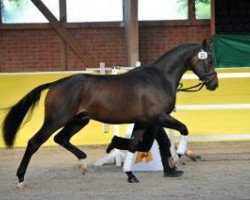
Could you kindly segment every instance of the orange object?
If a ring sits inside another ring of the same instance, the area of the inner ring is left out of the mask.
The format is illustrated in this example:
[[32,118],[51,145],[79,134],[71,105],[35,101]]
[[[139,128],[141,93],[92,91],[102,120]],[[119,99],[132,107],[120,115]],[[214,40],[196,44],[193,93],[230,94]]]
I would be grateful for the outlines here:
[[148,152],[138,152],[135,162],[137,164],[141,162],[143,162],[144,159],[146,163],[148,163],[154,160],[153,159],[151,152],[150,151]]

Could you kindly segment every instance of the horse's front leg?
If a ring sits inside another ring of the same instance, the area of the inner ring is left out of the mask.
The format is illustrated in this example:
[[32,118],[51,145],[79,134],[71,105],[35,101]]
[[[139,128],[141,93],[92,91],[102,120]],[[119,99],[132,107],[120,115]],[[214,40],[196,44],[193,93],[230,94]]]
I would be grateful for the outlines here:
[[178,145],[177,151],[176,151],[179,156],[184,155],[187,149],[188,138],[188,134],[189,134],[188,130],[185,124],[182,123],[176,119],[169,115],[164,113],[159,118],[159,124],[164,127],[166,128],[170,128],[179,131],[181,135],[180,140],[179,147]]
[[138,183],[139,181],[136,177],[132,172],[131,167],[132,169],[132,164],[135,153],[137,150],[140,142],[142,141],[144,132],[145,132],[146,126],[142,124],[138,124],[136,123],[134,127],[131,139],[129,145],[128,150],[127,157],[124,164],[123,169],[124,171],[128,177],[128,179],[127,179],[129,183]]

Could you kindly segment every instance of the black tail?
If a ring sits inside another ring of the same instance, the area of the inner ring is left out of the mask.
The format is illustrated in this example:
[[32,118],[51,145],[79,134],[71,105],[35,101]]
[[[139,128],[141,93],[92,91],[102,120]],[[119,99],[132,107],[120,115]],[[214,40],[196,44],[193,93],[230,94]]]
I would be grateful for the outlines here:
[[37,87],[30,92],[20,100],[17,104],[12,107],[6,116],[4,120],[2,125],[3,133],[3,138],[7,147],[12,147],[16,136],[17,131],[18,131],[23,120],[30,108],[34,108],[34,107],[40,98],[41,94],[41,92],[45,89],[50,88],[48,87],[52,84],[50,83],[46,83],[48,84],[41,85]]

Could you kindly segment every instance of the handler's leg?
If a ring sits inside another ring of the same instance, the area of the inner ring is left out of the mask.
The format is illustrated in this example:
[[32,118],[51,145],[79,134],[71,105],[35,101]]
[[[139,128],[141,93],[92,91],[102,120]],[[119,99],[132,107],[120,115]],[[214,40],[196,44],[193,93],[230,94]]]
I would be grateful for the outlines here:
[[[152,146],[156,135],[159,129],[159,127],[157,127],[154,125],[150,125],[146,130],[142,138],[139,142],[137,149],[137,151],[144,152],[149,152]],[[114,136],[111,141],[106,150],[107,154],[108,153],[115,148],[117,149],[124,150],[128,150],[131,139],[124,138],[116,136]],[[132,136],[133,137],[135,130],[136,129],[133,129]]]
[[129,145],[130,141],[130,139],[120,137],[116,136],[114,136],[111,141],[111,142],[108,146],[106,150],[106,153],[111,153],[109,152],[116,148],[117,149],[124,150],[128,150]]
[[132,165],[132,161],[134,157],[134,155],[138,148],[140,141],[142,141],[144,132],[147,127],[147,124],[137,123],[136,123],[134,127],[133,134],[128,146],[128,149],[127,158],[125,161],[123,168],[124,172],[127,174],[128,178],[129,179],[127,179],[129,183],[136,183],[140,181],[133,175],[133,174],[131,170]]

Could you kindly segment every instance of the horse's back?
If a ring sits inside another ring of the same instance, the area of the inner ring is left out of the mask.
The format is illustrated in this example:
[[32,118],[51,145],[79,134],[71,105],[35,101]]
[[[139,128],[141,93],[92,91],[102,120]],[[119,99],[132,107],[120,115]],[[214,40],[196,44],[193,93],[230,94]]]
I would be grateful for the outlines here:
[[66,112],[70,115],[72,115],[83,112],[89,113],[89,116],[94,119],[99,121],[103,121],[111,123],[127,123],[132,122],[137,119],[146,119],[152,115],[157,115],[160,111],[166,107],[166,103],[168,96],[162,87],[162,84],[149,69],[147,70],[137,70],[125,74],[117,75],[106,75],[102,76],[83,74],[74,75],[67,78],[54,85],[50,90],[46,98],[46,102],[61,112]]

